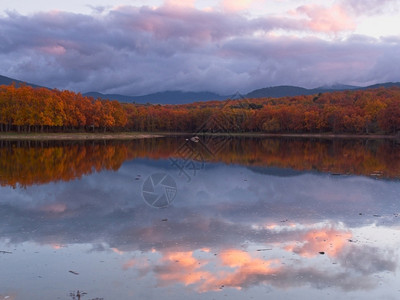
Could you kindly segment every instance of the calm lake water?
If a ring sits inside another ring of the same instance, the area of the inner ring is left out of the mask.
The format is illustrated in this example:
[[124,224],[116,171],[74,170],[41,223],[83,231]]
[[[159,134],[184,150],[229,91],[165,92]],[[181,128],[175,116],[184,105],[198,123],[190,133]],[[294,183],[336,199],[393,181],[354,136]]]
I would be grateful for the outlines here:
[[209,138],[196,143],[181,137],[129,141],[69,142],[0,142],[0,299],[247,299],[400,299],[399,249],[400,245],[400,145],[397,141],[372,140],[251,139]]

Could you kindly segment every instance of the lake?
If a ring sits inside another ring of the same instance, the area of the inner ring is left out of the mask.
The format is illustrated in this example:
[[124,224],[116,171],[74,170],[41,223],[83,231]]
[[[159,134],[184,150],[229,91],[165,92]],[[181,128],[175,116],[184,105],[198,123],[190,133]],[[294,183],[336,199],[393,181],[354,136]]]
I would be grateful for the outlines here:
[[242,138],[209,136],[192,141],[182,137],[157,138],[126,141],[0,141],[0,299],[218,299],[398,299],[400,295],[399,255],[400,247],[400,143],[396,140],[269,138]]

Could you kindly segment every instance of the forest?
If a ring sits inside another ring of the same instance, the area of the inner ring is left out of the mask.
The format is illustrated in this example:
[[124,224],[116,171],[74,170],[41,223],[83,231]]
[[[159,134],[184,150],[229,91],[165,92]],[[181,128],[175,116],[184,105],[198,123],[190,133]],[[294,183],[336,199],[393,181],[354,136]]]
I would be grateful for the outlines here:
[[400,88],[396,87],[351,91],[343,91],[324,93],[315,95],[275,98],[235,99],[220,101],[210,101],[179,105],[164,105],[124,103],[85,97],[79,93],[26,86],[2,85],[0,89],[0,132],[104,132],[130,131],[147,132],[180,132],[241,133],[245,132],[268,133],[333,133],[356,134],[394,134],[400,132]]

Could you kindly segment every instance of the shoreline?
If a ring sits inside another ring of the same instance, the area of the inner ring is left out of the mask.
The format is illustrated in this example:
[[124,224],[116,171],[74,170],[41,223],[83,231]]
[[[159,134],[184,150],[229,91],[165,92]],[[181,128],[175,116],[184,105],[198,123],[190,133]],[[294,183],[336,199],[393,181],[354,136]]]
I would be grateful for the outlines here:
[[[400,136],[396,135],[371,134],[370,135],[352,134],[344,134],[322,133],[318,134],[310,133],[284,133],[280,134],[270,133],[233,133],[231,134],[215,134],[220,136],[247,137],[254,137],[277,138],[283,138],[287,137],[302,138],[335,139],[400,139]],[[215,135],[211,133],[205,135]],[[202,134],[197,134],[200,135]]]
[[69,140],[73,141],[82,140],[131,140],[136,139],[157,138],[164,137],[164,135],[153,133],[132,133],[126,132],[128,133],[28,133],[30,134],[22,133],[0,134],[0,140]]
[[344,134],[322,133],[317,134],[311,133],[284,133],[280,134],[272,133],[203,133],[162,132],[151,132],[147,133],[133,132],[127,132],[125,133],[0,133],[0,140],[127,140],[151,138],[156,138],[176,136],[220,136],[256,138],[307,138],[330,139],[393,139],[397,140],[400,139],[400,135],[394,135],[372,134],[368,135],[352,134]]
[[263,138],[302,138],[335,139],[392,139],[396,140],[400,139],[400,135],[368,134],[370,135],[356,134],[344,134],[322,133],[256,133],[252,132],[240,133],[181,133],[160,133],[161,135],[168,136],[222,136],[220,137],[228,136],[232,137]]

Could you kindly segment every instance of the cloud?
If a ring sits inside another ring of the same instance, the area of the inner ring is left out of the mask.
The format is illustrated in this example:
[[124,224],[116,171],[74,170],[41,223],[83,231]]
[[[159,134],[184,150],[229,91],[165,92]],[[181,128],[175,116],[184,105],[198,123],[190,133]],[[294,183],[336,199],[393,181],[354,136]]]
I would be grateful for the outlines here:
[[248,8],[256,1],[252,0],[238,0],[234,1],[228,0],[222,0],[222,3],[221,3],[224,10],[228,11],[235,12],[247,9]]
[[374,15],[381,14],[384,12],[391,12],[399,10],[399,2],[396,0],[348,0],[344,1],[340,4],[347,8],[357,15]]
[[352,237],[352,233],[348,232],[339,231],[334,228],[323,228],[325,229],[308,232],[302,237],[299,239],[304,240],[303,244],[299,245],[298,244],[288,245],[286,249],[293,252],[305,257],[310,257],[317,256],[319,252],[323,252],[331,257],[335,257],[342,252],[346,244],[348,244],[348,240]]
[[[309,87],[338,82],[361,84],[385,80],[399,80],[396,65],[384,62],[397,59],[398,42],[383,40],[363,40],[358,37],[329,41],[313,36],[313,32],[336,33],[354,28],[352,21],[340,7],[304,6],[299,8],[297,17],[268,16],[256,18],[249,18],[236,13],[224,13],[216,11],[202,11],[190,6],[176,7],[171,4],[158,7],[119,7],[102,14],[88,15],[60,12],[44,12],[26,16],[12,13],[0,18],[0,57],[4,74],[13,77],[47,86],[80,91],[98,90],[104,92],[116,92],[134,95],[165,90],[209,90],[229,95],[238,89],[243,92],[262,87],[283,84],[293,84]],[[272,33],[278,30],[287,31],[288,35],[277,36]],[[305,36],[296,38],[297,33]]]
[[[353,1],[346,4],[339,2],[329,7],[313,4],[299,6],[294,15],[250,17],[234,8],[254,5],[254,1],[224,2],[230,9],[220,11],[215,9],[206,11],[197,9],[194,1],[178,1],[167,1],[160,7],[141,6],[126,6],[100,10],[90,15],[53,11],[24,16],[12,11],[0,18],[0,54],[3,75],[47,86],[85,92],[92,90],[103,92],[135,95],[166,90],[208,90],[228,95],[239,90],[243,92],[267,86],[290,84],[311,87],[332,83],[365,84],[386,81],[398,81],[397,54],[399,40],[386,38],[378,39],[349,35],[355,28],[354,11],[368,13],[383,5],[376,5],[376,1]],[[387,0],[384,7],[390,7],[395,2]]]
[[[336,287],[345,291],[370,290],[378,285],[373,276],[378,273],[387,271],[394,272],[397,266],[397,261],[376,248],[365,249],[352,246],[347,253],[359,253],[356,260],[354,255],[343,258],[334,270],[327,268],[325,264],[318,263],[311,259],[304,259],[288,264],[283,254],[281,259],[268,259],[260,258],[258,254],[235,248],[225,249],[216,256],[208,255],[200,259],[198,252],[161,251],[162,259],[150,267],[145,271],[154,273],[160,286],[170,285],[180,283],[190,287],[199,292],[220,291],[225,288],[245,289],[257,286],[272,286],[285,289],[293,288],[307,285],[320,289]],[[385,257],[379,258],[382,254]]]
[[298,13],[307,15],[311,19],[308,23],[309,27],[313,30],[319,32],[332,33],[336,33],[349,30],[355,30],[356,28],[355,20],[350,17],[347,13],[342,7],[338,5],[334,5],[328,8],[320,5],[313,4],[309,5],[300,6],[297,10]]
[[166,0],[164,3],[165,6],[177,6],[188,7],[192,7],[192,9],[195,5],[196,0]]
[[[235,14],[225,14],[218,12],[204,12],[189,7],[177,8],[168,5],[157,8],[143,7],[122,7],[111,11],[105,16],[93,16],[59,12],[40,13],[30,16],[24,16],[14,13],[0,19],[0,56],[5,63],[6,74],[47,86],[85,91],[91,90],[127,92],[133,94],[168,89],[192,89],[201,90],[215,80],[215,76],[223,76],[231,80],[225,88],[227,90],[240,79],[233,62],[225,57],[220,51],[226,40],[249,35],[258,30],[267,31],[277,28],[301,29],[301,22],[276,19],[264,19],[250,20]],[[218,86],[211,86],[215,91]]]
[[193,252],[167,252],[163,253],[162,264],[154,267],[154,271],[158,276],[159,283],[163,285],[179,282],[189,285],[199,282],[208,277],[212,277],[212,273],[207,271],[201,270],[202,265],[206,262],[198,259],[193,256]]

